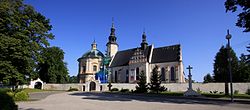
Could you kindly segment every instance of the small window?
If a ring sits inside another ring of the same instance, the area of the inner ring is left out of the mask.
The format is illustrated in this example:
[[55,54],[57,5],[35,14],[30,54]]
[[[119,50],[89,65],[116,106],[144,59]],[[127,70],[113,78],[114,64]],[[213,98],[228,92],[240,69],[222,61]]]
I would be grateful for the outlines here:
[[93,67],[93,71],[97,71],[97,66],[95,64]]
[[136,71],[136,80],[139,80],[139,68],[137,66]]
[[171,73],[170,77],[171,81],[175,81],[175,71],[174,67],[171,67]]
[[86,66],[82,66],[82,70],[84,74],[86,71]]

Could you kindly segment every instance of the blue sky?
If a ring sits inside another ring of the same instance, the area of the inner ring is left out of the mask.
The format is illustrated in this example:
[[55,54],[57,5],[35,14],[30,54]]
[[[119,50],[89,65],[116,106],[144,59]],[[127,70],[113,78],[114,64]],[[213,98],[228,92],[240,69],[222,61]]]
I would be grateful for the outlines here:
[[[50,41],[51,46],[57,46],[64,50],[65,54],[65,62],[67,62],[70,75],[77,75],[78,71],[78,64],[77,59],[83,55],[87,51],[92,47],[90,45],[93,41],[95,39],[98,45],[98,49],[105,52],[113,16],[116,30],[117,41],[119,45],[119,50],[123,50],[140,46],[142,33],[144,27],[147,37],[148,44],[153,44],[157,47],[166,46],[176,44],[181,44],[183,55],[183,60],[185,68],[189,65],[193,66],[193,79],[196,81],[203,81],[203,76],[208,73],[213,73],[213,68],[214,58],[220,47],[226,44],[226,30],[229,29],[232,36],[231,44],[238,56],[242,53],[246,53],[246,46],[250,41],[250,33],[243,33],[241,28],[236,27],[235,23],[237,19],[237,13],[226,13],[225,11],[224,4],[225,0],[25,0],[25,3],[29,4],[35,7],[36,10],[48,18],[49,18],[53,27],[52,32],[55,36],[54,40]],[[186,77],[188,71],[185,69]]]

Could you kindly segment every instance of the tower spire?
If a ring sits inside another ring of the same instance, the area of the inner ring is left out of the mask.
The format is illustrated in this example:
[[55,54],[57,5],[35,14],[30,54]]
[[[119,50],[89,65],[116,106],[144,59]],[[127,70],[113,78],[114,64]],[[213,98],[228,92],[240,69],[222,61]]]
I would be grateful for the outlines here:
[[148,44],[146,40],[145,27],[143,30],[142,39],[141,48],[142,50],[147,49],[145,48],[149,45]]
[[97,45],[94,37],[94,40],[92,44],[91,43],[92,48],[90,49],[95,50],[97,49]]
[[114,19],[112,16],[112,23],[110,35],[109,34],[107,45],[106,43],[107,49],[107,55],[108,57],[112,57],[117,53],[118,49],[118,45],[116,41],[117,39],[115,35],[115,28],[114,23]]
[[117,44],[116,41],[117,37],[116,39],[115,33],[114,20],[113,16],[112,19],[112,23],[111,32],[109,38],[109,40],[107,44]]
[[114,28],[114,17],[112,17],[112,28]]

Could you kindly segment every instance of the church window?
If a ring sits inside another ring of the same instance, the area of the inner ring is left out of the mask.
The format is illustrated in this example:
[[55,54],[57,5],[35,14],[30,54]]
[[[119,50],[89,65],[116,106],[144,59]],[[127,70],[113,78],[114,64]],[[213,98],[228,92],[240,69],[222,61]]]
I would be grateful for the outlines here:
[[95,64],[93,67],[93,71],[97,71],[97,66]]
[[129,70],[126,70],[126,83],[130,82],[129,81]]
[[175,81],[175,71],[174,67],[171,67],[171,73],[170,77],[171,81]]
[[82,66],[82,72],[85,73],[86,71],[86,66]]
[[116,70],[115,72],[115,83],[119,82],[118,81],[118,74]]
[[161,71],[162,81],[165,81],[165,68],[162,68]]
[[137,66],[136,71],[136,80],[139,80],[139,68]]

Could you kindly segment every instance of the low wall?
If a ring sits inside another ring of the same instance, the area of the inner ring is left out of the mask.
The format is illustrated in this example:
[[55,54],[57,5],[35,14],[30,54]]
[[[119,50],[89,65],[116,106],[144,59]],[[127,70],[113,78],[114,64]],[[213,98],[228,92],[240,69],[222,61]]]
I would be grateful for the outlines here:
[[[208,93],[211,91],[218,91],[218,93],[220,92],[224,92],[225,84],[223,83],[193,83],[193,89],[196,90],[199,88],[202,92],[206,92]],[[78,88],[78,90],[83,91],[85,88],[85,92],[88,89],[85,83],[81,84],[44,84],[44,89],[57,90],[67,90],[71,87],[76,88]],[[186,91],[188,87],[188,83],[170,83],[166,84],[161,84],[169,90],[173,92],[182,92]],[[240,92],[238,93],[246,93],[247,90],[250,89],[250,83],[233,83],[233,89],[234,91],[237,90]],[[135,90],[135,88],[136,84],[117,83],[116,83],[112,83],[112,88],[125,89]],[[97,86],[101,86],[103,87],[97,87],[103,89],[101,90],[96,90],[99,91],[107,91],[108,89],[107,84],[100,84]],[[230,86],[229,89],[230,91]]]
[[71,88],[76,88],[80,91],[83,91],[83,84],[81,84],[75,83],[77,84],[73,83],[71,84],[45,84],[43,85],[43,89],[48,90],[69,90]]

